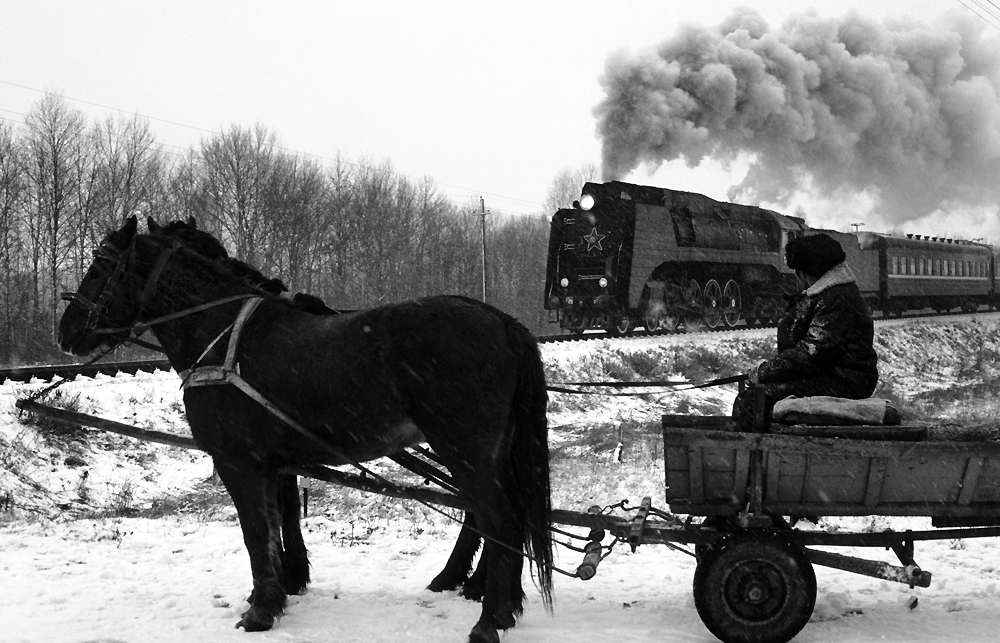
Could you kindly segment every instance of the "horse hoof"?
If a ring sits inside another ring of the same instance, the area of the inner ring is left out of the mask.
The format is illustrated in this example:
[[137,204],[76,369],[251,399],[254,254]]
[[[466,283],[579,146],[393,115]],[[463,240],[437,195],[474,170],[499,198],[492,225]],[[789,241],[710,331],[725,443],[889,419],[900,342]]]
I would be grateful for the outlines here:
[[484,627],[478,622],[473,628],[470,634],[469,643],[499,643],[500,639],[496,628]]
[[468,600],[478,602],[482,602],[484,594],[484,588],[474,584],[465,584],[460,592],[460,596]]
[[438,593],[448,591],[452,591],[458,588],[461,582],[450,581],[443,579],[439,576],[434,579],[426,588],[430,591]]
[[506,611],[502,613],[498,611],[494,616],[494,619],[497,625],[498,629],[505,630],[512,628],[516,625],[516,618],[511,611]]
[[242,628],[247,632],[269,631],[273,627],[274,621],[274,617],[265,615],[254,614],[252,608],[243,614],[241,619],[235,626],[237,629]]

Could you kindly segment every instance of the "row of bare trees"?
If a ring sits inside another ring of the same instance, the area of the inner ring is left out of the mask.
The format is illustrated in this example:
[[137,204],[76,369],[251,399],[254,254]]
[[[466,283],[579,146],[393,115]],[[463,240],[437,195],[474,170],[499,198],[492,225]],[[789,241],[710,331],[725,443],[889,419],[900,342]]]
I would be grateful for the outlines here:
[[[337,308],[362,308],[429,294],[447,293],[482,296],[481,228],[476,203],[461,208],[438,194],[431,180],[414,181],[395,171],[390,163],[339,158],[321,162],[282,149],[274,131],[236,126],[206,138],[184,153],[169,152],[157,142],[146,119],[114,117],[93,124],[56,94],[48,94],[30,109],[22,125],[0,120],[0,366],[60,360],[52,338],[61,311],[59,294],[75,288],[90,263],[91,251],[107,231],[119,227],[128,215],[138,213],[161,222],[194,216],[201,227],[219,235],[231,253],[270,275],[280,277],[291,289],[315,293]],[[487,278],[490,303],[508,311],[537,333],[545,327],[546,315],[541,306],[548,227],[546,214],[489,218],[487,233]]]

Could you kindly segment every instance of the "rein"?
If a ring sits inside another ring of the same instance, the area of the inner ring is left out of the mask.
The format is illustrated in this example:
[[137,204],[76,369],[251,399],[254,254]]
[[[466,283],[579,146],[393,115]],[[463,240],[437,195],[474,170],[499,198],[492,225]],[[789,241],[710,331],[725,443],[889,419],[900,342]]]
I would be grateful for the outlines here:
[[646,395],[650,393],[646,392],[639,392],[611,393],[600,391],[581,390],[574,388],[565,388],[569,386],[577,386],[619,389],[630,388],[662,388],[687,387],[679,389],[683,391],[706,388],[748,380],[749,374],[741,374],[739,375],[720,378],[698,383],[671,381],[627,382],[608,381],[586,382],[563,382],[547,386],[548,391],[561,393],[589,395],[626,396]]

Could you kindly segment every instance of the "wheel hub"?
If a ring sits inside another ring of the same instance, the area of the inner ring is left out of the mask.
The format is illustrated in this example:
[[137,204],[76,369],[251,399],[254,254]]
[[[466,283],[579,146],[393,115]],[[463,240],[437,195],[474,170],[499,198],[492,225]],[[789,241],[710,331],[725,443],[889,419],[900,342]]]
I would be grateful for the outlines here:
[[784,584],[779,573],[764,561],[757,561],[753,563],[745,563],[732,570],[727,584],[730,607],[735,613],[748,620],[755,621],[768,618],[781,609],[784,599]]

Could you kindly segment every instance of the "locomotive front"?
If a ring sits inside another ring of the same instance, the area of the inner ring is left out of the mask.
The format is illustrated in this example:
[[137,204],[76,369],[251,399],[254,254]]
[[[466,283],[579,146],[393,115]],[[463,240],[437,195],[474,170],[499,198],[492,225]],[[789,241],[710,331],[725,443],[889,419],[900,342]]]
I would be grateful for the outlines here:
[[551,222],[545,292],[545,309],[556,312],[561,328],[577,334],[589,329],[601,329],[615,333],[626,333],[632,326],[628,312],[628,292],[635,224],[634,196],[623,189],[624,185],[613,182],[605,184],[586,183],[579,201],[574,202],[574,207],[557,211]]
[[803,220],[754,207],[720,202],[698,194],[613,181],[601,184],[585,183],[580,200],[572,208],[559,210],[552,218],[545,293],[545,309],[556,311],[562,328],[576,334],[592,328],[622,334],[639,325],[648,331],[676,329],[682,322],[687,331],[706,325],[714,328],[724,323],[731,328],[741,321],[770,320],[783,308],[782,294],[795,280],[781,260],[781,250],[789,239],[805,230]]

